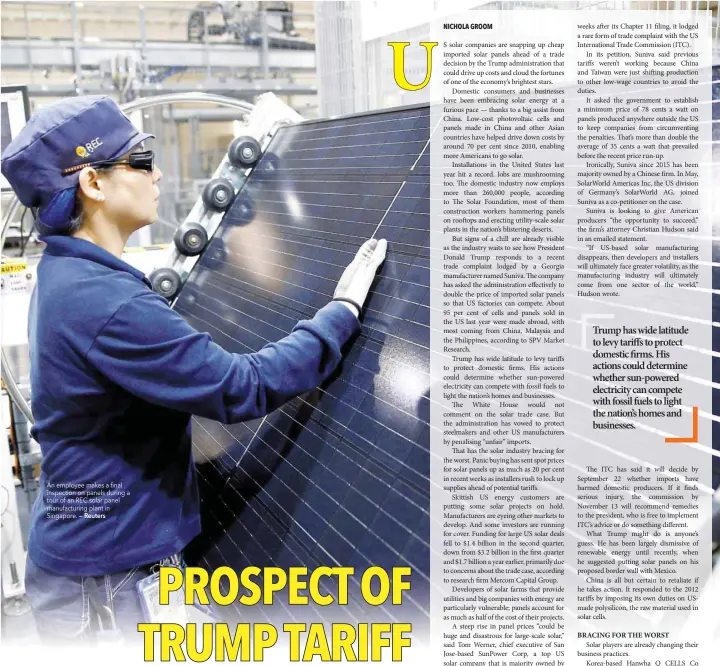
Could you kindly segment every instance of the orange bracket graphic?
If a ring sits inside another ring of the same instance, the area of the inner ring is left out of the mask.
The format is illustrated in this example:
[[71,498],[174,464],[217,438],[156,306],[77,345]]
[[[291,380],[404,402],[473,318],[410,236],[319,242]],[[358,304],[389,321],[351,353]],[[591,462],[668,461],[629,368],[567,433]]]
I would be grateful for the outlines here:
[[677,438],[673,437],[665,437],[665,443],[697,443],[699,440],[699,406],[693,406],[693,433],[692,437],[681,437]]

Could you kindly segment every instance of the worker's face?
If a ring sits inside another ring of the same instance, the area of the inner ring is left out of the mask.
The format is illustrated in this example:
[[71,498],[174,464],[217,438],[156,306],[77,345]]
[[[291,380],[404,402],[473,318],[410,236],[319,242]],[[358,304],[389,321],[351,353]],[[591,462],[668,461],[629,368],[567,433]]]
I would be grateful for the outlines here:
[[[128,234],[155,222],[158,218],[159,189],[158,184],[163,174],[157,167],[151,172],[140,169],[133,168],[128,165],[116,165],[109,169],[97,171],[95,186],[100,196],[96,199],[91,199],[90,204],[100,209],[104,218],[115,224]],[[127,160],[131,152],[141,152],[147,148],[141,144],[117,159]]]

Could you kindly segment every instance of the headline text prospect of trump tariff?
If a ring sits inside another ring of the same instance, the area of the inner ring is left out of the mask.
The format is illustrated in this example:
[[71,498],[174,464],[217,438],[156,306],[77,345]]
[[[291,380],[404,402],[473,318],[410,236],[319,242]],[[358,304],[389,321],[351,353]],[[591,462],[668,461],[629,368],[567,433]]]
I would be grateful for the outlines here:
[[432,478],[439,490],[432,495],[433,599],[433,663],[449,666],[591,666],[708,666],[718,658],[710,653],[712,610],[702,593],[710,574],[711,440],[711,128],[710,23],[703,13],[664,11],[546,11],[472,12],[436,24],[433,61],[432,178],[433,405]]

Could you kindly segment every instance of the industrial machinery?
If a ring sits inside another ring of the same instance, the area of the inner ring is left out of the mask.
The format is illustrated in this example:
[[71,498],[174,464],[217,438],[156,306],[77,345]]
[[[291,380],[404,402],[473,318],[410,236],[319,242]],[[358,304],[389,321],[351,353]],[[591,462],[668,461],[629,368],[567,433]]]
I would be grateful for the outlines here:
[[[24,587],[25,555],[21,526],[15,479],[5,451],[0,461],[0,495],[0,526],[2,549],[0,580],[2,585],[3,613],[10,615],[18,615],[29,611]],[[35,496],[35,480],[31,464],[39,461],[38,451],[30,451],[32,444],[29,436],[27,420],[17,408],[11,405],[9,409],[4,399],[0,415],[0,427],[5,431],[7,427],[12,434],[15,466],[22,470],[20,476],[25,483],[27,506],[31,506]]]
[[[285,124],[302,120],[301,116],[280,101],[273,94],[269,93],[259,97],[256,105],[248,117],[244,135],[233,138],[226,154],[186,219],[178,228],[174,236],[174,243],[170,249],[163,266],[152,272],[149,277],[156,291],[171,301],[176,297],[182,285],[217,229],[226,211],[230,208],[252,169],[260,159],[263,148],[270,142],[278,128]],[[272,168],[272,158],[268,157],[261,168],[267,170]]]
[[290,2],[263,2],[259,3],[225,2],[202,2],[197,5],[195,10],[190,13],[188,21],[188,42],[202,42],[214,37],[225,37],[246,45],[259,45],[266,30],[270,46],[308,49],[314,46],[299,38],[295,28],[292,8]]

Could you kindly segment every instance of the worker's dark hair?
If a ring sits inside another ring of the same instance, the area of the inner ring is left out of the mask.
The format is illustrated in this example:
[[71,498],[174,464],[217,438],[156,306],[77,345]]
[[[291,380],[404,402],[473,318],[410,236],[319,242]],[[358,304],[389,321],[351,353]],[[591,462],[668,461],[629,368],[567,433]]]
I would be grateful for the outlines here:
[[[51,234],[56,235],[70,236],[79,229],[83,222],[83,209],[82,200],[79,193],[79,186],[76,194],[75,203],[72,215],[66,227],[61,229],[52,229],[43,224],[33,210],[38,231],[40,235],[47,235]],[[93,168],[99,172],[109,172],[113,166],[94,166]]]

